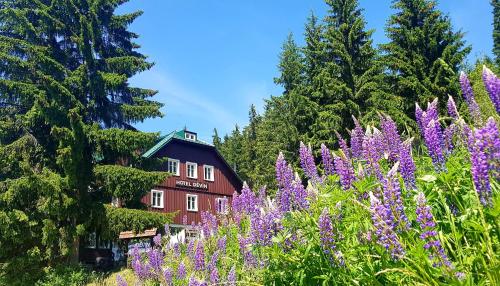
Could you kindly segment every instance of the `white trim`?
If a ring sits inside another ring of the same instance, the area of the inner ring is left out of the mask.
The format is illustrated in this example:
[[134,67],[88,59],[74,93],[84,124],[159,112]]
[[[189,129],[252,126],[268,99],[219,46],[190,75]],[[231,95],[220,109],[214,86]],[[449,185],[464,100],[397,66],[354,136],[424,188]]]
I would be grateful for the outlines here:
[[[187,178],[196,179],[198,178],[198,171],[197,167],[198,167],[197,163],[191,162],[186,161],[186,176]],[[189,176],[189,165],[194,166],[194,176]]]
[[[210,165],[203,165],[203,174],[204,180],[209,181],[214,181],[214,177],[215,177],[214,173],[215,169],[214,166]],[[206,168],[210,168],[211,170],[211,178],[209,178],[207,179],[205,175],[206,175]]]
[[[187,211],[196,212],[198,211],[198,195],[188,194],[186,194],[186,209]],[[189,199],[190,197],[195,198],[194,203],[194,208],[190,209],[189,206]]]
[[177,166],[176,169],[176,173],[171,173],[175,176],[180,176],[180,161],[177,159],[168,158],[167,161],[167,171],[170,172],[170,165],[169,167],[170,162],[175,162]]
[[[152,191],[151,189],[151,206],[152,208],[156,208],[163,209],[164,207],[164,191],[162,190],[157,190],[153,189]],[[160,194],[160,204],[158,205],[154,205],[154,201],[153,200],[154,197],[153,194],[156,193]]]

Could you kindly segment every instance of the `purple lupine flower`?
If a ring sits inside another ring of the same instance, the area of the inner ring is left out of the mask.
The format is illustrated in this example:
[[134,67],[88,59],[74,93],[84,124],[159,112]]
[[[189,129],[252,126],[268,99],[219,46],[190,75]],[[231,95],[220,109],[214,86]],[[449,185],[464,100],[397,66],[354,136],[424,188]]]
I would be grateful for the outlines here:
[[180,246],[179,243],[175,243],[173,246],[173,251],[174,257],[179,258],[181,254]]
[[459,132],[458,127],[455,123],[452,123],[452,124],[446,127],[444,131],[443,137],[444,149],[445,154],[447,155],[451,154],[455,146],[453,141],[456,133],[457,134]]
[[183,261],[182,260],[179,264],[177,272],[177,279],[181,280],[185,278],[186,276],[186,270],[185,265]]
[[230,286],[235,286],[236,284],[236,270],[235,265],[233,265],[230,270],[227,277],[227,285]]
[[412,155],[412,150],[411,143],[414,138],[411,138],[402,143],[399,156],[400,161],[400,172],[402,177],[405,184],[405,188],[408,190],[412,190],[416,189],[415,175],[416,167]]
[[266,202],[266,186],[264,186],[260,188],[258,194],[259,204],[262,206],[264,206]]
[[214,284],[212,285],[216,285],[220,283],[219,275],[217,267],[214,267],[210,272],[210,283]]
[[248,266],[249,267],[255,267],[257,264],[256,258],[254,256],[251,250],[248,246],[251,239],[247,239],[240,235],[238,235],[238,239],[240,248],[240,251],[243,256],[244,264]]
[[478,105],[476,101],[475,100],[472,88],[470,84],[470,82],[467,76],[464,72],[461,72],[460,75],[460,79],[459,79],[462,91],[462,93],[468,106],[470,114],[472,118],[476,125],[478,125],[482,124],[481,113]]
[[204,211],[201,213],[202,227],[204,237],[209,237],[217,233],[218,224],[217,223],[217,217],[211,213],[207,211]]
[[276,211],[269,211],[266,213],[262,212],[259,214],[255,214],[250,218],[250,222],[249,241],[255,244],[264,245],[270,245],[274,236],[282,227],[279,222],[281,218],[280,212]]
[[188,257],[193,258],[194,256],[194,241],[193,239],[189,241],[187,247],[187,251]]
[[418,126],[421,131],[422,133],[424,129],[423,123],[424,117],[423,111],[419,105],[420,104],[416,103],[415,113],[416,121]]
[[362,148],[364,135],[364,131],[359,122],[354,116],[352,116],[355,126],[355,127],[351,132],[351,150],[353,158],[360,159],[362,155]]
[[122,276],[118,274],[116,277],[117,285],[120,286],[128,286],[127,282],[124,280]]
[[424,247],[429,253],[429,257],[432,262],[434,267],[439,267],[444,266],[448,268],[452,268],[451,262],[448,259],[442,247],[435,228],[436,224],[430,208],[427,204],[425,196],[423,192],[419,192],[416,196],[416,201],[417,207],[416,209],[417,219],[416,219],[419,224],[422,231],[420,238],[426,243]]
[[157,235],[153,237],[153,242],[155,246],[161,246],[161,234],[157,234]]
[[214,268],[217,268],[217,263],[219,259],[219,250],[216,250],[212,255],[207,267],[208,271],[210,271]]
[[199,270],[198,271],[206,269],[205,268],[205,256],[204,245],[202,240],[198,240],[196,247],[194,258],[194,262],[195,270]]
[[172,284],[173,286],[172,278],[173,276],[172,269],[168,267],[164,270],[163,275],[163,277],[165,281],[165,285],[171,286]]
[[292,189],[293,199],[291,208],[300,210],[301,209],[305,209],[309,208],[309,201],[307,200],[308,194],[302,183],[302,182],[300,178],[297,173],[294,180],[292,183]]
[[341,251],[337,250],[336,241],[337,236],[338,236],[333,227],[332,221],[329,213],[328,208],[325,207],[322,212],[319,218],[318,224],[319,228],[321,245],[324,253],[329,259],[333,263],[338,265],[342,265],[344,264],[343,260],[339,260],[336,258],[343,257],[338,253]]
[[363,142],[362,147],[363,153],[363,157],[367,162],[367,172],[371,175],[373,175],[380,179],[382,178],[382,175],[379,163],[380,158],[381,160],[383,149],[383,141],[379,139],[381,139],[381,134],[377,129],[373,128],[374,131],[372,132],[370,127],[368,127]]
[[187,215],[184,215],[182,219],[182,224],[185,226],[189,225],[188,224]]
[[485,66],[483,66],[483,73],[482,75],[484,84],[492,102],[498,114],[499,112],[500,115],[500,79],[489,69]]
[[161,271],[163,260],[163,255],[162,251],[155,248],[148,251],[148,259],[149,265],[151,268],[156,274],[161,273]]
[[325,175],[333,175],[334,173],[334,168],[330,150],[323,144],[321,144],[321,151],[322,159],[324,170]]
[[226,249],[227,240],[227,236],[225,235],[221,237],[220,237],[217,242],[217,248],[223,253],[225,253]]
[[401,138],[398,132],[396,124],[390,116],[384,115],[380,115],[380,124],[383,136],[384,143],[385,147],[385,151],[388,152],[388,159],[394,162],[398,160],[399,152],[400,152]]
[[457,120],[459,117],[460,116],[454,100],[450,95],[448,99],[447,105],[448,113],[454,120]]
[[350,153],[349,148],[345,139],[336,131],[335,132],[335,133],[337,137],[340,148],[344,153],[347,158],[350,158]]
[[374,225],[378,244],[384,247],[390,254],[393,259],[399,259],[405,255],[405,252],[394,230],[392,212],[387,208],[370,192],[370,199],[371,201],[370,210],[372,217],[372,221]]
[[131,264],[131,265],[136,277],[140,280],[143,281],[149,278],[151,274],[150,268],[148,264],[143,264],[140,259],[136,259],[134,258]]
[[399,166],[399,163],[396,163],[387,174],[387,176],[382,180],[383,190],[383,194],[384,204],[386,208],[392,212],[393,228],[402,231],[409,229],[409,222],[407,217],[405,213],[403,202],[401,196],[401,192],[399,183],[399,179],[397,177],[397,170]]
[[481,203],[485,206],[491,205],[492,193],[491,194],[490,173],[498,180],[500,177],[500,135],[494,119],[490,117],[484,127],[474,130],[471,140],[470,154],[471,160],[471,171],[475,187],[480,199]]
[[200,286],[200,282],[193,276],[195,275],[192,275],[189,280],[188,285],[189,286]]
[[313,154],[310,146],[306,146],[303,142],[300,142],[299,154],[301,166],[305,174],[313,183],[317,183],[321,182],[314,160]]
[[169,224],[165,224],[164,227],[165,236],[168,237],[171,235],[170,230]]
[[278,185],[278,191],[276,195],[276,200],[279,208],[282,212],[286,212],[290,210],[291,199],[291,195],[292,183],[294,179],[293,171],[290,165],[288,165],[281,151],[276,162],[276,177]]
[[338,156],[334,154],[334,161],[336,173],[339,175],[341,185],[344,190],[348,190],[351,188],[352,184],[355,180],[354,167],[353,169],[351,161],[346,158],[346,157],[341,150],[340,155],[341,156]]
[[443,147],[444,145],[442,129],[440,123],[432,119],[428,124],[424,132],[424,140],[426,144],[428,151],[433,163],[436,172],[440,172],[446,170],[445,164],[445,160],[443,152]]

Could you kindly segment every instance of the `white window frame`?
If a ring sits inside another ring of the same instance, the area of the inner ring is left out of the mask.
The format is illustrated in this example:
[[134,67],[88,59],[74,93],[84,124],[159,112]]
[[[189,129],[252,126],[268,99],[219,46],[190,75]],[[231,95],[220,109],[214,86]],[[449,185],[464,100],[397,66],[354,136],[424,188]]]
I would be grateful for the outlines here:
[[223,214],[227,214],[228,212],[228,206],[226,206],[226,209],[221,208],[225,206],[221,205],[221,201],[226,199],[228,204],[230,202],[227,199],[227,197],[219,197],[215,199],[216,209],[217,213]]
[[[188,194],[186,196],[186,210],[192,212],[197,212],[198,210],[198,195]],[[194,198],[194,208],[191,208],[190,210],[189,202],[189,198]]]
[[[186,176],[187,178],[196,179],[198,178],[198,171],[197,167],[198,167],[197,163],[191,162],[186,162]],[[194,176],[189,176],[189,166],[194,166]]]
[[[162,190],[153,190],[155,189],[151,190],[151,207],[154,208],[163,209],[164,207],[164,191]],[[155,192],[156,194],[160,194],[160,204],[158,205],[154,205],[154,196]]]
[[[203,165],[203,170],[204,180],[209,181],[214,181],[214,176],[215,178],[214,173],[215,169],[214,166],[208,165]],[[206,175],[206,170],[207,168],[211,169],[211,178],[207,178]]]
[[193,141],[196,141],[196,135],[192,133],[186,132],[185,133],[185,139]]
[[168,158],[167,161],[167,171],[170,172],[170,163],[173,162],[171,163],[176,163],[176,173],[171,173],[176,176],[180,176],[180,161],[178,159],[174,159]]

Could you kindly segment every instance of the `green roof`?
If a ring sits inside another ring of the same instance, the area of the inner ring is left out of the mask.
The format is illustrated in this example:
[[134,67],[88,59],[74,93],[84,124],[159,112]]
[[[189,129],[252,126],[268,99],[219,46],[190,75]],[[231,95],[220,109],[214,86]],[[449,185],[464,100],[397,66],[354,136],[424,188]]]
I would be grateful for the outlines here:
[[[164,146],[170,142],[171,140],[176,139],[192,143],[195,143],[207,146],[209,146],[213,147],[213,145],[203,141],[197,139],[195,140],[186,139],[185,134],[186,130],[182,130],[178,131],[174,131],[162,137],[161,138],[154,146],[145,152],[142,156],[142,157],[149,158],[153,155]],[[192,133],[188,131],[187,131],[188,133]]]

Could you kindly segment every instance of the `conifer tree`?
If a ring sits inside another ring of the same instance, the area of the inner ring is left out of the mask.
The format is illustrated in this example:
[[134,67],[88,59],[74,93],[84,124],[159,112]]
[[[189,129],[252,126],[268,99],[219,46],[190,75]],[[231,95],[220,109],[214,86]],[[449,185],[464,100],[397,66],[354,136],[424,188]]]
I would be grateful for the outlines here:
[[444,111],[448,95],[459,95],[458,76],[458,71],[464,59],[470,51],[470,47],[466,46],[463,37],[463,33],[454,31],[449,18],[436,8],[436,2],[431,0],[398,0],[393,2],[393,8],[398,11],[389,19],[386,32],[390,42],[381,46],[385,54],[384,61],[387,65],[391,87],[395,94],[402,96],[404,100],[403,110],[408,114],[413,114],[415,101],[421,104],[429,101],[437,96],[441,105],[441,110]]
[[284,89],[284,94],[288,94],[292,90],[298,86],[303,83],[304,78],[303,71],[304,71],[303,64],[303,57],[300,51],[300,49],[296,44],[293,38],[293,34],[291,32],[283,44],[279,63],[278,68],[280,72],[280,77],[274,79],[275,83],[282,86]]
[[160,115],[161,104],[150,99],[157,91],[129,86],[128,78],[153,66],[137,50],[138,46],[133,40],[139,36],[127,29],[142,12],[118,15],[114,12],[124,1],[100,0],[62,1],[42,1],[0,0],[0,169],[0,260],[2,264],[0,271],[0,283],[30,285],[38,278],[40,267],[64,261],[77,255],[79,238],[99,228],[105,215],[104,203],[109,203],[112,197],[120,198],[124,206],[138,206],[137,200],[152,186],[166,177],[166,173],[145,171],[137,168],[148,165],[140,156],[140,151],[157,141],[157,134],[147,134],[136,131],[132,124]]
[[493,53],[495,57],[496,64],[500,67],[500,0],[491,0],[491,4],[493,8],[493,42],[494,46],[493,49]]
[[221,146],[222,144],[221,139],[218,134],[218,132],[216,128],[214,128],[212,138],[212,144],[214,145],[216,149],[220,151],[221,150]]

